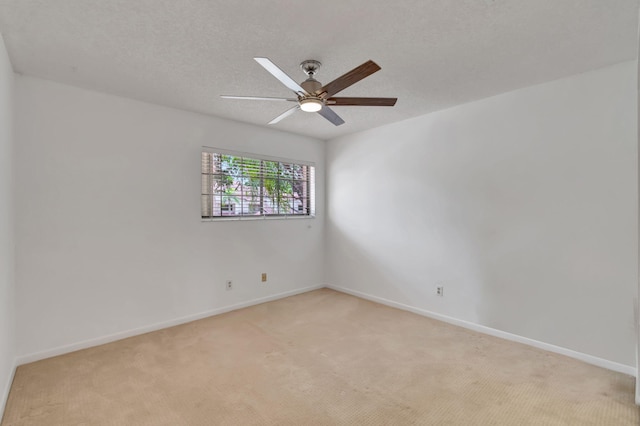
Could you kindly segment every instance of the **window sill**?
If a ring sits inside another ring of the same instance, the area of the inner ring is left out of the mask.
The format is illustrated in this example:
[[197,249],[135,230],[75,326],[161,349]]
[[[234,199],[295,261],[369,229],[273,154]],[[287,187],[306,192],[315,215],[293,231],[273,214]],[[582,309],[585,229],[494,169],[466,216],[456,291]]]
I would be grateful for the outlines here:
[[294,220],[315,219],[315,215],[300,215],[298,216],[240,216],[236,217],[232,216],[227,217],[206,219],[202,218],[200,222],[224,222],[247,221],[259,221],[282,220]]

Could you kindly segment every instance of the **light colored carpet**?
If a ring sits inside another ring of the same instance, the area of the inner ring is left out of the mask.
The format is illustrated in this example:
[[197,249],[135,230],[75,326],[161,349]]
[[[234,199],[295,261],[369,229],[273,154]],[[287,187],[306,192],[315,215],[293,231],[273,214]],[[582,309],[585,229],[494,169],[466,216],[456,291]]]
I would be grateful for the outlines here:
[[323,289],[18,367],[2,426],[49,425],[404,425],[639,425],[640,409],[633,404],[634,378],[519,344],[509,342],[329,290]]

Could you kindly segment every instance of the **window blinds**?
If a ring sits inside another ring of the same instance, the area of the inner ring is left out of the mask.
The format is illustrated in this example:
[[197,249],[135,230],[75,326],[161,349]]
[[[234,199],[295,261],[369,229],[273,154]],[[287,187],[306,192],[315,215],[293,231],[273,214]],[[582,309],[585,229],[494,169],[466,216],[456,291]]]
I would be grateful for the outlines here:
[[315,216],[315,169],[314,165],[237,154],[203,151],[201,161],[202,182],[201,215],[203,220],[238,218]]

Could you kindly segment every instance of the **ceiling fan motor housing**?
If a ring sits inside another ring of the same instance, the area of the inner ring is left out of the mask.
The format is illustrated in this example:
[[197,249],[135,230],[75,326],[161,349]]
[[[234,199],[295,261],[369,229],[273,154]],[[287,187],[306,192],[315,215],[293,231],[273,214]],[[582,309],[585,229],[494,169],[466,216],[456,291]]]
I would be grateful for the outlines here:
[[301,83],[301,87],[305,89],[309,94],[313,95],[322,88],[322,84],[316,80],[311,77]]
[[301,109],[306,112],[315,112],[319,111],[323,107],[325,103],[325,99],[317,94],[322,88],[321,83],[311,77],[308,78],[308,79],[301,83],[301,87],[309,94],[305,95],[299,97],[299,104]]

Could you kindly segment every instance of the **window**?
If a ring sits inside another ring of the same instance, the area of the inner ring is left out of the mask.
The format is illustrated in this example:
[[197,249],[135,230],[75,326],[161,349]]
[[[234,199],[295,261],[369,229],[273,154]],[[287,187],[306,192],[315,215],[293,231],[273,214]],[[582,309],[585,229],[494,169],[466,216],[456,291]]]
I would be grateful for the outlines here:
[[311,217],[315,215],[315,168],[312,164],[223,151],[214,148],[212,151],[203,151],[201,155],[202,188],[201,203],[201,215],[203,220],[233,219],[267,217]]

